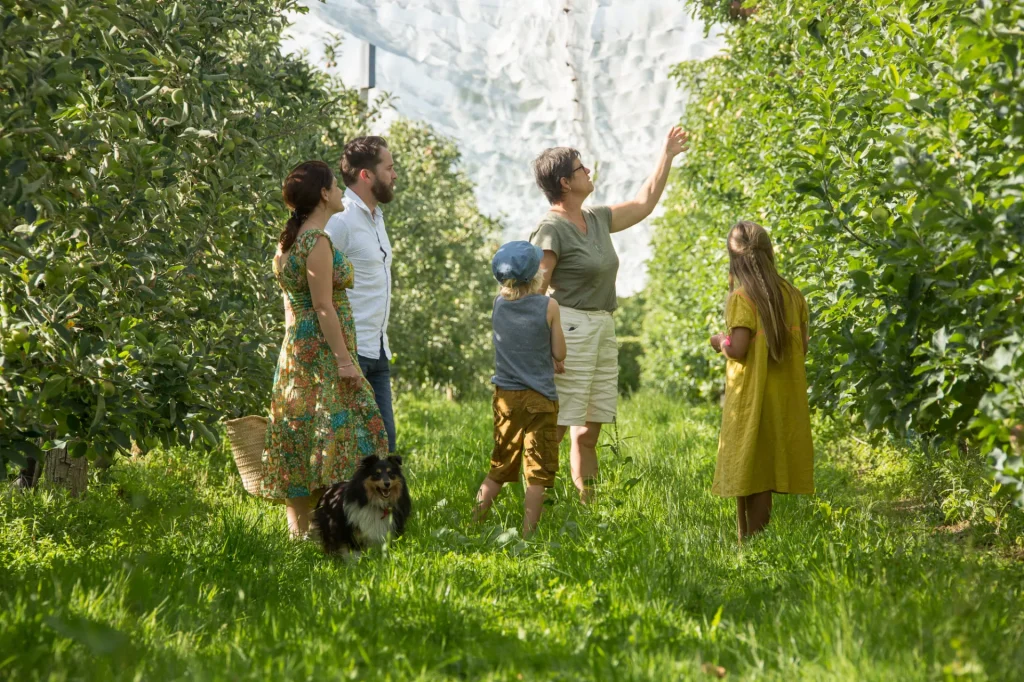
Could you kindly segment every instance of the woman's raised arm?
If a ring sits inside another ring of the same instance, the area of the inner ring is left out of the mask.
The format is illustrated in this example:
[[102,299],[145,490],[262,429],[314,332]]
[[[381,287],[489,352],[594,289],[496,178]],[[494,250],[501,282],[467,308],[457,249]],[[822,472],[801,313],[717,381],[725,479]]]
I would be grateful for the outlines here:
[[650,215],[660,200],[666,184],[673,159],[687,149],[688,134],[679,127],[673,127],[669,132],[653,173],[645,182],[633,200],[611,206],[612,218],[610,231],[614,233],[624,230],[640,222]]

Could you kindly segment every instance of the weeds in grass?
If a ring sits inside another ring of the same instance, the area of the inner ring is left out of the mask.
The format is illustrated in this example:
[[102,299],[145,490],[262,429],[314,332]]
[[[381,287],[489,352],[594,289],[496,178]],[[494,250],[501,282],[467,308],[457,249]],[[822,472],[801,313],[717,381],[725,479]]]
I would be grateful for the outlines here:
[[912,465],[900,449],[818,424],[817,496],[778,496],[770,529],[738,550],[733,539],[733,504],[710,495],[720,413],[641,393],[625,404],[601,451],[602,493],[596,505],[583,507],[563,469],[534,539],[519,538],[523,491],[511,485],[480,528],[469,524],[475,491],[487,468],[491,433],[489,405],[407,397],[399,405],[401,444],[416,508],[407,535],[350,563],[329,560],[311,544],[288,541],[282,508],[245,496],[226,449],[205,456],[177,449],[119,463],[79,501],[48,491],[0,496],[0,677],[23,680],[298,679],[427,680],[651,680],[713,678],[721,671],[731,679],[1013,679],[1024,666],[1024,564],[937,530],[945,522],[935,501],[920,497]]

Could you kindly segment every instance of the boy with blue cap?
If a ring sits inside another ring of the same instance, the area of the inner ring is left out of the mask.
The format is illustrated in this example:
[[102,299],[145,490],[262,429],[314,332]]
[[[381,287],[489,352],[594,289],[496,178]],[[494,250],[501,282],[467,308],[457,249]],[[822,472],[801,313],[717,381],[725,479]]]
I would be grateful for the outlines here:
[[558,443],[557,432],[558,398],[554,383],[554,360],[565,360],[566,345],[562,330],[558,303],[542,293],[543,273],[540,269],[542,249],[526,241],[513,241],[499,248],[492,261],[492,271],[501,288],[494,302],[492,320],[496,367],[492,382],[495,386],[493,402],[495,444],[492,453],[490,470],[479,490],[474,517],[478,522],[484,518],[504,484],[518,481],[524,460],[526,485],[523,538],[534,533],[542,511],[545,490],[553,486],[558,466]]

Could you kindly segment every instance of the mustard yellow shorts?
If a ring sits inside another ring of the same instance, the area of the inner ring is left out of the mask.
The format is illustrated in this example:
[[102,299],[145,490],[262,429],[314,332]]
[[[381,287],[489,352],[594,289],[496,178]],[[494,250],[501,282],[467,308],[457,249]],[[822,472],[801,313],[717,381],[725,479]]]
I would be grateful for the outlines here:
[[525,459],[525,477],[527,485],[540,485],[548,488],[553,487],[558,467],[558,445],[556,429],[557,425],[558,403],[533,390],[507,390],[496,387],[493,400],[494,430],[494,447],[492,452],[489,478],[500,483],[518,482]]

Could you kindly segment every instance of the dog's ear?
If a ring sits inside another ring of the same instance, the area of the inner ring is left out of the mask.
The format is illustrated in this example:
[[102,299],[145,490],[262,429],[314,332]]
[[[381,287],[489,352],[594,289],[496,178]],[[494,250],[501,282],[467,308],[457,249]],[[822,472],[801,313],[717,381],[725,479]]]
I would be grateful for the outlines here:
[[376,454],[372,454],[365,457],[361,460],[361,467],[371,467],[377,463],[379,459]]
[[400,468],[403,464],[402,457],[398,455],[390,455],[387,460],[395,466]]

